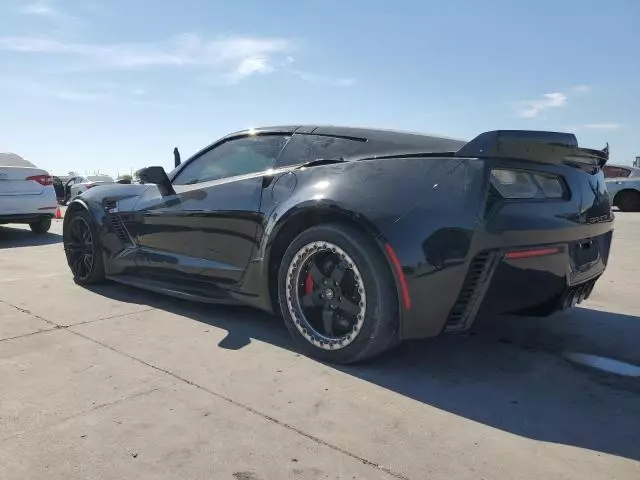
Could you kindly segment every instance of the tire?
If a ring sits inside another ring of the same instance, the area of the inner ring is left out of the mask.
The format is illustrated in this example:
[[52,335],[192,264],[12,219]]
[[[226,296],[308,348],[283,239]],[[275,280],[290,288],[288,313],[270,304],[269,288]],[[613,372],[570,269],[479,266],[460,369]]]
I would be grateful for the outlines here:
[[[357,362],[377,356],[398,343],[398,302],[396,285],[384,255],[372,239],[350,226],[336,223],[315,226],[299,234],[288,247],[281,262],[278,278],[278,291],[282,314],[288,330],[306,354],[329,363],[346,364]],[[325,313],[329,320],[325,322]]]
[[620,192],[616,197],[615,203],[621,211],[626,212],[636,212],[640,211],[640,192],[636,191],[628,190]]
[[51,226],[52,222],[50,217],[43,217],[37,221],[29,224],[31,229],[33,233],[38,234],[44,234],[48,232]]
[[75,282],[81,285],[90,285],[98,283],[104,280],[104,263],[103,250],[96,224],[89,212],[83,209],[76,212],[65,223],[63,234],[63,239],[65,254]]

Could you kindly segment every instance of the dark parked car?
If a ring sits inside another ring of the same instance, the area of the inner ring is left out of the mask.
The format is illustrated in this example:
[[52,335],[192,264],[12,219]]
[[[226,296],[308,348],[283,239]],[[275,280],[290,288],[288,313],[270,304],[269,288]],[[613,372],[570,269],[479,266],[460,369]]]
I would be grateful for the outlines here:
[[302,126],[265,128],[234,133],[203,149],[167,175],[160,166],[140,170],[141,184],[105,186],[87,191],[71,203],[64,219],[64,249],[75,280],[83,286],[107,279],[193,300],[220,303],[241,303],[282,314],[289,330],[307,353],[331,362],[346,363],[372,357],[406,339],[468,331],[479,312],[510,312],[544,315],[572,306],[588,297],[607,264],[614,221],[602,171],[609,152],[579,148],[574,135],[554,132],[506,131],[487,132],[468,142],[439,137],[378,130],[337,127]]

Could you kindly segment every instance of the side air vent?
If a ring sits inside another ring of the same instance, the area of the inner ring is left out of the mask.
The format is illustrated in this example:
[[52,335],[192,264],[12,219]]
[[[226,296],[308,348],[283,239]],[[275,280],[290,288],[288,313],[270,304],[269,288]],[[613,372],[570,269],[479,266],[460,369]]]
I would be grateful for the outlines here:
[[458,332],[466,330],[470,325],[479,307],[486,290],[486,284],[489,279],[491,268],[492,255],[488,252],[482,252],[474,257],[471,263],[459,295],[451,311],[445,327],[445,332]]
[[132,241],[117,210],[117,205],[115,201],[104,201],[104,206],[109,224],[118,237],[124,244],[128,245],[132,244]]

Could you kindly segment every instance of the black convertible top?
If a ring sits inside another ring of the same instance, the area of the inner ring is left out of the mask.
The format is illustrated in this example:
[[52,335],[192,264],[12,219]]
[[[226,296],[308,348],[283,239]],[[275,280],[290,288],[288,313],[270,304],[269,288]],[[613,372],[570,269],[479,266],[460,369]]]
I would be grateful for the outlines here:
[[389,154],[399,152],[446,153],[457,152],[467,141],[440,136],[391,130],[356,127],[336,126],[304,125],[290,126],[276,126],[251,129],[235,132],[226,137],[230,137],[246,135],[250,133],[261,134],[275,133],[300,134],[310,134],[344,138],[363,142],[363,146],[353,153],[358,157]]
[[266,127],[246,130],[230,134],[226,138],[254,133],[259,134],[281,133],[290,134],[310,134],[331,137],[337,137],[362,142],[361,146],[353,150],[345,159],[352,160],[379,157],[392,157],[416,154],[444,154],[465,157],[478,157],[515,158],[540,162],[560,164],[566,163],[591,167],[601,167],[607,162],[609,155],[608,146],[602,150],[580,148],[574,134],[561,132],[518,130],[500,130],[485,132],[468,141],[433,135],[380,129],[336,126],[303,125],[291,126]]

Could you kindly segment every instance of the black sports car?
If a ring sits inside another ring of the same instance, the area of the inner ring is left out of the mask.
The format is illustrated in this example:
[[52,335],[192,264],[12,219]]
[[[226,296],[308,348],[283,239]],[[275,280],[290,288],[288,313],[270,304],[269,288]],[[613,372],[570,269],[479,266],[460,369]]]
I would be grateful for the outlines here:
[[107,278],[123,283],[189,299],[218,303],[242,303],[282,315],[289,330],[307,353],[331,362],[346,363],[371,357],[406,339],[468,331],[479,312],[547,315],[586,299],[607,264],[613,228],[613,217],[602,171],[609,152],[579,148],[575,135],[555,132],[489,131],[468,142],[439,137],[388,131],[338,127],[294,126],[255,129],[231,134],[206,147],[167,175],[160,166],[139,171],[141,184],[105,186],[85,192],[70,204],[64,219],[64,249],[76,282],[84,286]]

